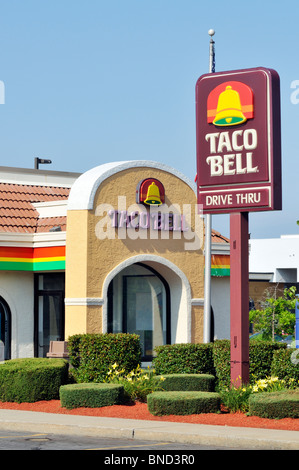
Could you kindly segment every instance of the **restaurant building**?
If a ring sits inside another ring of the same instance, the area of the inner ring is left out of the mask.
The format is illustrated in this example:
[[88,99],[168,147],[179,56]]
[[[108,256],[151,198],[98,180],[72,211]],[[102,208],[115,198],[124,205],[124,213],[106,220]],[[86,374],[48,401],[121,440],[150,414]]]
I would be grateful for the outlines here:
[[[84,333],[127,332],[140,334],[143,361],[151,361],[156,345],[203,341],[204,281],[204,220],[198,210],[195,184],[175,169],[156,162],[146,161],[125,161],[100,165],[82,174],[74,173],[0,167],[0,339],[3,345],[5,359],[21,357],[47,357],[51,341],[66,341],[71,334]],[[213,230],[212,235],[212,287],[211,338],[229,338],[229,241]]]

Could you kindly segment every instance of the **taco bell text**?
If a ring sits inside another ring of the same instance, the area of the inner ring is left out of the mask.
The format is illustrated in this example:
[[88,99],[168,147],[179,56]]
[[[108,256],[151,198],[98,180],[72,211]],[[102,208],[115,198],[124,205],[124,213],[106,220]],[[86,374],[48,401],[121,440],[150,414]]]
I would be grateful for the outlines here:
[[213,177],[231,175],[237,175],[249,173],[256,173],[259,171],[254,152],[253,151],[257,149],[258,140],[257,131],[254,129],[239,130],[230,133],[229,131],[211,133],[205,134],[205,139],[209,144],[209,151],[210,155],[205,159],[210,168],[210,176]]

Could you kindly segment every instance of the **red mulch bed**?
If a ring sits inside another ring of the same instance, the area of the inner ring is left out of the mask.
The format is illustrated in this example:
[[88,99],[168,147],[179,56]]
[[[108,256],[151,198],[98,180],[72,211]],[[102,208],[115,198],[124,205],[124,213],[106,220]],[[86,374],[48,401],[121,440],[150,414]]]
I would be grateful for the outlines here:
[[247,416],[243,413],[228,413],[224,411],[218,414],[217,413],[199,414],[183,416],[173,415],[159,417],[151,415],[146,404],[137,402],[133,405],[117,405],[99,408],[79,408],[71,410],[61,407],[60,400],[51,400],[49,401],[41,401],[33,403],[16,403],[0,402],[0,409],[8,409],[63,414],[92,416],[147,420],[165,421],[200,424],[245,427],[274,429],[299,431],[299,419],[286,418],[278,420],[266,419],[253,416]]

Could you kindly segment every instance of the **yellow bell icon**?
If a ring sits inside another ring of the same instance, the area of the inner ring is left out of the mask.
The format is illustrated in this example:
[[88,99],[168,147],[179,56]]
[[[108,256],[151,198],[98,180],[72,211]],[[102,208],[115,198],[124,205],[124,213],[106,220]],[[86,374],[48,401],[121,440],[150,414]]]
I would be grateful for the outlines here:
[[241,103],[239,93],[230,86],[226,86],[226,89],[219,96],[217,107],[216,115],[213,124],[217,126],[230,126],[240,124],[247,120],[242,111]]
[[153,181],[149,186],[148,188],[146,200],[145,198],[144,202],[145,204],[152,205],[161,205],[162,203],[160,196],[160,192],[158,187]]

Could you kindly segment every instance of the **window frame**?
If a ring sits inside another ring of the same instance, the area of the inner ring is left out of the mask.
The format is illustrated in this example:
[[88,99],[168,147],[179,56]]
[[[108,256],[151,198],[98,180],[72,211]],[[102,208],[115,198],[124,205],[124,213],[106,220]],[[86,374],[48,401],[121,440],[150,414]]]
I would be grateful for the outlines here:
[[[52,273],[46,272],[41,272],[39,273],[35,273],[34,278],[34,357],[42,357],[39,354],[39,298],[40,296],[53,295],[61,296],[61,316],[59,319],[59,325],[61,329],[61,337],[63,341],[65,337],[65,307],[64,303],[65,293],[65,273],[59,272]],[[62,277],[64,276],[64,288],[58,289],[57,288],[53,289],[39,288],[39,275],[52,275],[53,277],[59,275]]]

